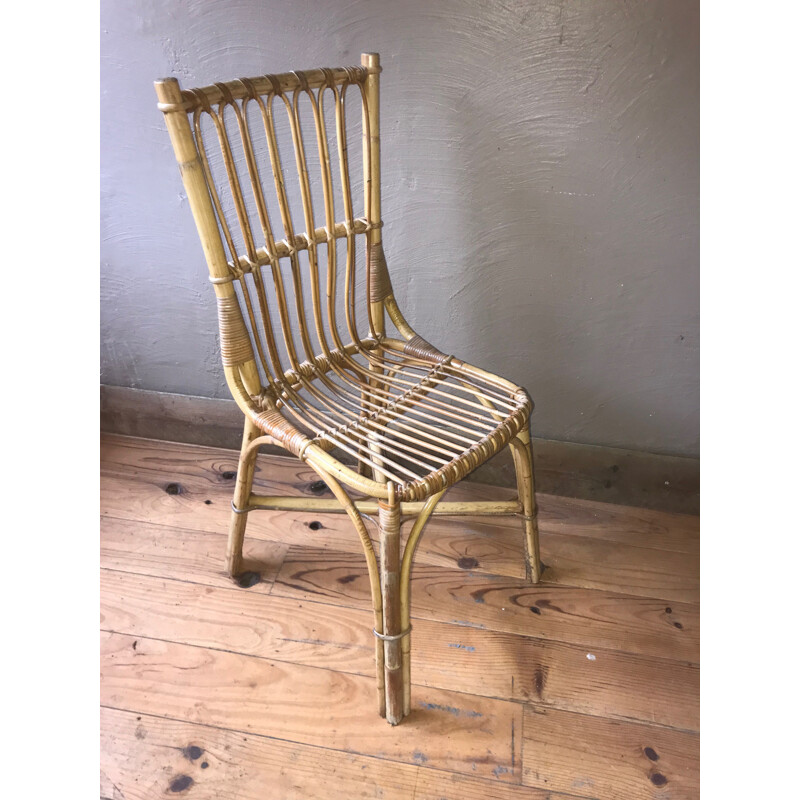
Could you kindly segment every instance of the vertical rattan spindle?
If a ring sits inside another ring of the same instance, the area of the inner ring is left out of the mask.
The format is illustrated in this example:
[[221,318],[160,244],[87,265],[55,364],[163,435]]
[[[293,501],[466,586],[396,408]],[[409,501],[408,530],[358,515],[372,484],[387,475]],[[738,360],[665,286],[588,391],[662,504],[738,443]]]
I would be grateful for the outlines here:
[[404,717],[404,696],[401,646],[400,549],[400,503],[396,500],[395,487],[391,481],[388,485],[389,496],[387,501],[379,501],[379,516],[381,555],[381,588],[383,600],[383,623],[386,708],[386,720],[396,726]]

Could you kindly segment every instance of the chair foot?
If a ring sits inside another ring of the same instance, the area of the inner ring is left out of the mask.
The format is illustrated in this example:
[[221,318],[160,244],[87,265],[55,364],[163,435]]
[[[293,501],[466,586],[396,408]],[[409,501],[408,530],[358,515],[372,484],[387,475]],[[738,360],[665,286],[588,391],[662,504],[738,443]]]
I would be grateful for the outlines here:
[[[400,724],[410,712],[410,651],[402,648],[404,643],[410,644],[410,627],[395,638],[394,645],[399,655],[399,659],[392,662],[391,666],[384,666],[385,706],[385,719],[393,726]],[[384,662],[386,663],[386,654],[388,641],[384,640]]]
[[238,513],[233,510],[229,530],[226,554],[226,562],[227,570],[231,578],[236,579],[242,572],[243,557],[242,553],[243,543],[247,521],[247,513]]
[[531,517],[524,517],[523,522],[526,562],[526,577],[533,584],[539,583],[544,566],[540,560],[538,538],[538,528],[536,510],[534,506],[534,515]]

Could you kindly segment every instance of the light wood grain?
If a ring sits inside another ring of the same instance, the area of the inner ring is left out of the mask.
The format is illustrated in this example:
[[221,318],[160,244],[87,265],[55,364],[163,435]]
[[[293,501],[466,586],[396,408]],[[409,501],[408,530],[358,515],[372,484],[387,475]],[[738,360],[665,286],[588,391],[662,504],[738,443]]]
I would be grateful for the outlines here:
[[[219,587],[229,587],[235,585],[225,568],[225,544],[224,534],[173,527],[138,521],[104,517],[100,523],[101,540],[100,557],[102,566],[158,577],[172,578]],[[244,544],[243,580],[251,592],[268,593],[285,557],[288,547],[279,543],[250,537]]]
[[489,779],[426,768],[423,751],[417,751],[417,763],[411,765],[270,738],[132,712],[101,709],[101,800],[151,800],[156,797],[186,796],[198,800],[308,800],[312,798],[331,798],[401,800],[530,800],[568,800],[573,797]]
[[[696,605],[684,603],[667,604],[660,600],[603,591],[542,584],[531,586],[520,580],[515,581],[463,571],[418,565],[412,575],[411,606],[412,617],[459,623],[464,626],[502,631],[579,644],[697,663],[699,658],[699,613]],[[335,557],[330,553],[302,548],[290,548],[272,591],[278,595],[367,607],[369,595],[368,581],[365,568],[347,556]]]
[[564,712],[530,707],[525,712],[523,783],[529,786],[573,793],[603,800],[623,797],[632,800],[678,800],[699,797],[699,739],[698,735],[644,725],[578,716]]
[[[697,603],[665,601],[620,591],[546,583],[531,587],[521,577],[490,573],[507,567],[514,547],[504,522],[434,520],[421,541],[429,547],[411,574],[413,641],[411,715],[394,729],[374,715],[374,638],[369,583],[358,540],[343,516],[254,514],[245,539],[246,566],[254,574],[240,587],[225,574],[226,507],[232,488],[231,461],[207,449],[115,442],[104,465],[101,528],[102,698],[103,706],[101,798],[162,796],[295,798],[329,796],[469,799],[676,798],[697,797],[699,616]],[[623,563],[660,571],[659,561],[669,558],[689,591],[698,579],[683,556],[691,554],[689,529],[650,530],[652,543],[664,534],[675,547],[635,545],[638,512],[628,517],[631,541],[603,540],[603,522],[596,525],[578,508],[572,533],[549,533],[542,537],[545,562],[548,536],[560,554],[547,571],[555,580],[580,582],[603,547],[622,550],[615,575],[623,584]],[[260,474],[261,485],[280,484],[284,494],[307,491],[313,476],[299,463],[283,473],[284,458],[270,477]],[[178,495],[164,491],[171,482],[182,486]],[[605,518],[611,528],[626,516]]]
[[[527,637],[424,620],[414,620],[412,683],[507,699],[534,700],[537,704],[602,716],[635,719],[694,731],[699,727],[699,669],[688,664],[593,648],[591,660],[585,648]],[[220,588],[103,569],[101,577],[101,626],[105,630],[172,641],[369,676],[374,675],[372,616],[369,611],[273,596],[239,589]]]
[[395,729],[374,713],[374,679],[236,654],[107,632],[101,636],[101,703],[107,706],[263,735],[411,764],[415,763],[414,753],[421,753],[427,766],[519,783],[520,771],[522,707],[514,703],[425,687],[418,690],[413,703],[414,713]]

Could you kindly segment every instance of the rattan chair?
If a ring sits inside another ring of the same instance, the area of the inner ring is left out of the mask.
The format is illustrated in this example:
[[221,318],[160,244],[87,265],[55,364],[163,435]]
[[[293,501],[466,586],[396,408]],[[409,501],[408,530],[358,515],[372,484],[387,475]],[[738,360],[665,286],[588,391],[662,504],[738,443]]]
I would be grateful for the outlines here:
[[[217,302],[221,356],[228,385],[245,418],[226,562],[232,577],[241,572],[243,539],[248,515],[252,510],[345,511],[353,522],[366,554],[374,611],[379,713],[395,725],[410,711],[410,638],[409,587],[413,556],[430,515],[517,515],[523,528],[529,579],[538,583],[540,568],[529,421],[532,404],[524,388],[437,350],[410,327],[396,303],[385,260],[381,232],[379,108],[379,55],[363,54],[360,67],[321,69],[229,81],[186,91],[171,77],[154,84],[204,251]],[[258,447],[275,442],[312,467],[336,499],[259,496],[251,493]],[[517,470],[518,500],[490,502],[439,502],[444,492],[508,444]],[[364,521],[376,513],[380,547],[379,560]],[[400,528],[403,517],[415,518],[402,554]],[[354,195],[363,176],[363,215],[356,214]],[[349,170],[359,155],[352,138],[361,137],[360,169]],[[386,334],[386,314],[399,335]]]

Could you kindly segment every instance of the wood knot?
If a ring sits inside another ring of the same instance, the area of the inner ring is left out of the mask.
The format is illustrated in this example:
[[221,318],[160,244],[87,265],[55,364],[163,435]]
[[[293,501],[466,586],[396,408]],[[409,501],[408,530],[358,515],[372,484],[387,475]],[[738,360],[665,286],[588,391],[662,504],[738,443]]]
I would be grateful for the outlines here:
[[169,787],[169,791],[173,793],[179,793],[184,791],[193,785],[194,781],[189,775],[181,775],[171,780]]
[[203,754],[203,749],[198,746],[194,745],[190,745],[182,750],[184,756],[191,761],[194,761],[200,758]]
[[251,571],[246,571],[236,577],[236,583],[242,588],[249,588],[261,582],[261,576],[259,572]]
[[651,783],[658,787],[661,787],[667,784],[668,782],[667,778],[660,772],[654,772],[649,776]]

